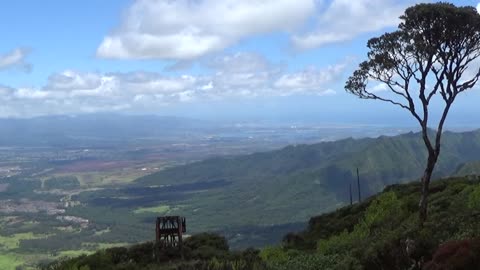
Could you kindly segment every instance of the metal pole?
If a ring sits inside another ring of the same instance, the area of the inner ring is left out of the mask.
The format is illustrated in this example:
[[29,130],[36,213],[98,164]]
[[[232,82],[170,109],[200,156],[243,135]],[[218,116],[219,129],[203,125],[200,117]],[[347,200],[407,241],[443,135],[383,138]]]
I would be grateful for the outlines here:
[[352,190],[352,185],[350,181],[349,188],[350,201],[350,205],[353,205],[353,201]]
[[359,174],[359,170],[357,167],[357,178],[358,194],[358,201],[361,202],[361,192],[360,181]]

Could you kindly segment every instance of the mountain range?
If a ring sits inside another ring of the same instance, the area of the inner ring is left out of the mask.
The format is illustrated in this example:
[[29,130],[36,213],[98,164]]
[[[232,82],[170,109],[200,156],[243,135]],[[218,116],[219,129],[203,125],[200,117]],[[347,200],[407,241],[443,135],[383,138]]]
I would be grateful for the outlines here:
[[[426,152],[420,134],[411,132],[399,136],[357,139],[350,138],[332,142],[326,142],[310,145],[291,145],[279,150],[239,156],[214,158],[168,169],[137,179],[133,185],[154,188],[167,185],[171,186],[222,181],[222,187],[196,193],[189,197],[187,206],[182,210],[194,220],[204,225],[221,224],[225,226],[260,225],[282,224],[307,220],[310,216],[332,210],[349,202],[349,187],[351,183],[355,199],[357,199],[357,167],[359,171],[362,197],[367,197],[379,192],[385,187],[392,184],[414,181],[420,177],[425,166]],[[442,153],[434,174],[435,178],[452,175],[467,174],[475,174],[480,171],[480,130],[462,133],[444,132],[442,143]]]
[[[90,220],[99,228],[108,228],[108,233],[102,234],[102,238],[119,242],[136,242],[150,239],[152,222],[160,215],[181,215],[187,217],[189,233],[208,231],[220,232],[226,236],[233,247],[262,246],[275,243],[287,232],[301,229],[310,217],[325,213],[349,204],[349,190],[351,184],[355,202],[357,199],[357,167],[359,171],[362,200],[393,184],[418,181],[425,166],[426,153],[420,133],[409,133],[398,136],[356,139],[351,138],[308,145],[291,145],[278,150],[242,155],[217,157],[170,168],[136,179],[133,183],[89,191],[73,196],[72,200],[82,202],[79,206],[67,209],[67,214]],[[452,175],[476,174],[480,172],[480,130],[460,133],[444,132],[441,157],[436,168],[434,178]]]

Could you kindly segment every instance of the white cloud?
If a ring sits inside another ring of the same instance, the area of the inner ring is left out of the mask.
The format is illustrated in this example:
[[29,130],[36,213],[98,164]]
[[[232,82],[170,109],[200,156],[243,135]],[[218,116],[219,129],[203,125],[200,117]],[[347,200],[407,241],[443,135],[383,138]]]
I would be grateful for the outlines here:
[[97,56],[107,58],[132,59],[142,59],[149,58],[183,60],[194,59],[212,52],[219,51],[234,44],[242,39],[252,35],[268,33],[274,31],[291,31],[306,21],[315,11],[315,0],[205,0],[159,0],[155,1],[145,0],[138,0],[127,10],[125,18],[118,30],[105,37],[97,50]]
[[346,64],[343,63],[327,67],[326,69],[318,70],[317,68],[313,67],[308,68],[300,72],[282,75],[274,84],[276,88],[284,90],[286,95],[290,95],[293,93],[305,93],[303,92],[311,93],[322,94],[326,91],[325,87],[329,85],[329,83],[336,80],[340,78],[340,76],[345,68]]
[[214,100],[250,99],[258,97],[286,96],[297,95],[331,95],[336,93],[331,89],[341,76],[347,64],[341,63],[324,68],[308,68],[304,70],[293,72],[286,71],[283,66],[271,63],[259,55],[248,53],[232,54],[211,59],[209,66],[211,70],[210,74],[192,76],[190,75],[166,76],[160,73],[139,71],[135,72],[119,73],[82,72],[73,70],[67,70],[50,76],[46,85],[38,88],[11,88],[0,85],[0,101],[3,107],[0,111],[0,116],[31,116],[49,114],[62,114],[124,110],[132,112],[148,112],[157,111],[160,106],[174,105],[182,103],[201,102],[208,102]]
[[372,88],[368,90],[373,93],[384,92],[388,90],[388,85],[384,83],[377,83],[375,86],[371,87]]
[[30,72],[31,70],[31,64],[27,63],[25,59],[28,54],[28,50],[20,48],[16,48],[11,51],[4,54],[0,55],[0,70],[3,70],[11,68],[17,68],[21,70],[26,72]]
[[110,74],[115,77],[119,84],[119,90],[123,92],[133,92],[143,94],[175,94],[190,88],[194,86],[196,81],[195,77],[187,75],[176,77],[169,77],[163,76],[157,73],[145,72],[131,72],[127,73],[118,73]]
[[414,0],[333,0],[327,8],[322,13],[318,14],[316,29],[303,34],[297,34],[292,37],[292,41],[295,47],[302,49],[310,49],[333,43],[350,40],[359,35],[365,33],[381,30],[387,27],[397,26],[400,21],[398,16],[401,16],[406,8],[419,0]]
[[43,99],[49,96],[50,93],[45,91],[38,91],[37,89],[27,88],[20,88],[13,92],[13,97],[17,99],[23,100],[34,99]]
[[210,90],[214,88],[213,84],[214,83],[210,81],[209,83],[204,85],[200,87],[200,89],[205,91],[206,90]]
[[268,69],[271,65],[265,58],[253,53],[238,52],[236,53],[227,55],[215,57],[205,61],[205,65],[210,68],[214,70],[220,70],[224,72],[239,73],[264,71]]
[[478,13],[479,12],[480,14],[480,3],[478,3],[476,7]]
[[67,70],[61,73],[51,75],[48,79],[48,85],[44,88],[51,90],[82,90],[94,89],[100,86],[101,82],[101,78],[98,74],[92,73],[86,73],[76,72],[71,70]]
[[161,59],[178,60],[180,64],[169,67],[175,69],[190,65],[192,60],[227,48],[248,37],[276,32],[289,33],[294,47],[301,49],[312,49],[328,44],[351,40],[360,34],[377,31],[398,25],[400,16],[407,7],[422,1],[418,0],[294,0],[194,0],[136,0],[127,10],[122,21],[115,31],[105,36],[97,50],[97,56],[104,58],[129,59]]

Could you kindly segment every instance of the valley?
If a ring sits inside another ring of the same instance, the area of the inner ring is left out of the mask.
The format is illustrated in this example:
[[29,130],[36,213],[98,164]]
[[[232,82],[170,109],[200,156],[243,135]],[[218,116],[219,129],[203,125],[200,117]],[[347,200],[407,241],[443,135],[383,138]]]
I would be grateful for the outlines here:
[[212,0],[32,1],[2,1],[0,65],[0,270],[459,270],[480,270],[480,91],[480,0],[451,1],[393,0],[363,1],[329,0]]
[[[417,133],[408,133],[399,136],[356,139],[350,138],[312,144],[300,144],[283,147],[281,141],[265,145],[262,152],[254,152],[258,147],[255,142],[246,145],[242,140],[212,143],[193,141],[186,147],[170,143],[159,143],[153,146],[134,144],[105,148],[86,147],[62,149],[51,147],[36,148],[12,147],[4,152],[3,168],[7,173],[1,180],[0,205],[1,252],[5,265],[31,267],[45,261],[92,252],[104,248],[146,241],[154,238],[153,221],[156,216],[180,214],[187,217],[187,232],[191,234],[207,231],[224,235],[234,250],[251,246],[260,247],[276,243],[288,232],[302,230],[310,217],[339,208],[347,203],[347,185],[356,178],[354,171],[358,166],[362,180],[362,193],[366,197],[382,190],[384,186],[394,183],[409,181],[420,175],[424,153]],[[480,160],[480,131],[459,133],[446,132],[445,147],[451,154],[441,160],[437,175],[449,175],[457,169],[475,174],[477,167],[473,161]]]
[[[67,148],[61,141],[79,137],[77,131],[65,132],[60,139],[52,140],[49,125],[61,125],[55,122],[42,128],[44,134],[36,136],[29,134],[28,141],[4,137],[0,142],[0,256],[0,269],[34,268],[38,263],[93,252],[99,249],[130,244],[151,239],[153,235],[153,221],[156,216],[168,214],[180,214],[188,216],[188,232],[213,231],[226,235],[233,247],[260,246],[276,242],[287,232],[301,229],[311,210],[300,204],[287,207],[282,203],[289,199],[281,196],[268,207],[263,204],[252,208],[255,204],[275,195],[275,193],[254,195],[256,191],[269,189],[269,184],[254,186],[246,192],[245,187],[237,183],[237,175],[223,175],[219,177],[206,177],[189,181],[173,178],[171,182],[146,183],[150,174],[185,168],[177,177],[187,174],[188,166],[209,158],[220,159],[271,151],[293,143],[311,143],[334,140],[349,136],[371,136],[401,132],[401,129],[386,127],[373,128],[357,127],[331,127],[253,126],[231,126],[196,130],[191,127],[185,129],[171,128],[171,135],[156,135],[141,137],[137,134],[130,135],[124,130],[121,136],[96,130],[96,136],[70,141]],[[238,197],[228,198],[235,191],[249,206],[240,213],[231,210],[238,202]],[[326,194],[318,197],[320,205],[335,197]],[[290,219],[285,219],[285,214],[305,207]],[[257,214],[265,206],[266,214]],[[92,126],[87,126],[83,130],[93,130]],[[67,122],[72,126],[81,124]]]

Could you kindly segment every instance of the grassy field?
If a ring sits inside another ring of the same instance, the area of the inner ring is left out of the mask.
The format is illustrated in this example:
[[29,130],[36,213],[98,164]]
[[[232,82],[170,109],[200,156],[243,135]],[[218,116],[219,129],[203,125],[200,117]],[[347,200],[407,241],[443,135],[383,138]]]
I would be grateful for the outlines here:
[[31,260],[32,256],[36,258],[35,254],[23,255],[25,254],[16,253],[16,249],[18,249],[20,245],[21,240],[35,239],[39,239],[48,237],[47,235],[37,234],[30,233],[22,233],[14,234],[10,236],[0,236],[0,269],[5,270],[15,270],[19,266],[29,264],[32,268],[34,260],[36,263],[36,259]]
[[164,163],[150,163],[146,164],[142,164],[141,166],[137,164],[131,164],[129,166],[107,170],[97,170],[99,171],[91,170],[80,171],[64,172],[59,172],[49,175],[54,177],[75,176],[80,182],[81,186],[88,187],[96,187],[120,184],[127,184],[138,178],[152,173],[158,171],[162,169],[166,166]]
[[75,176],[80,182],[81,186],[96,187],[117,184],[127,184],[138,178],[161,170],[169,165],[164,162],[150,162],[152,163],[139,164],[133,163],[117,164],[113,167],[101,168],[97,169],[93,168],[70,168],[71,170],[65,168],[52,173],[45,174],[45,176],[54,177]]
[[17,267],[25,263],[24,262],[24,261],[19,258],[19,255],[6,253],[7,254],[0,254],[0,269],[5,270],[15,270],[16,268]]
[[166,205],[158,205],[160,206],[151,207],[139,208],[135,210],[134,211],[135,214],[152,213],[160,214],[164,214],[171,210],[170,206]]
[[32,239],[36,239],[45,238],[48,236],[46,235],[36,235],[30,232],[28,233],[20,233],[5,237],[0,235],[0,246],[1,246],[0,250],[8,251],[11,250],[18,248],[21,240]]
[[81,249],[75,250],[64,250],[59,252],[55,254],[46,254],[42,253],[30,254],[23,254],[12,252],[4,254],[5,255],[0,254],[0,270],[13,270],[20,266],[25,267],[21,269],[32,270],[37,269],[37,265],[39,261],[44,260],[61,260],[69,258],[74,258],[83,255],[89,255],[94,253],[99,250],[102,250],[114,247],[123,246],[128,246],[131,244],[125,243],[85,243],[85,247]]
[[65,250],[67,251],[62,251],[58,254],[58,258],[72,258],[77,257],[83,255],[88,255],[93,253],[93,251],[89,250]]
[[98,250],[102,250],[114,247],[127,246],[129,246],[129,243],[85,243],[85,249],[73,250],[68,250],[62,251],[57,254],[58,255],[51,258],[53,259],[57,259],[74,258],[83,255],[88,255],[92,254],[96,251]]

